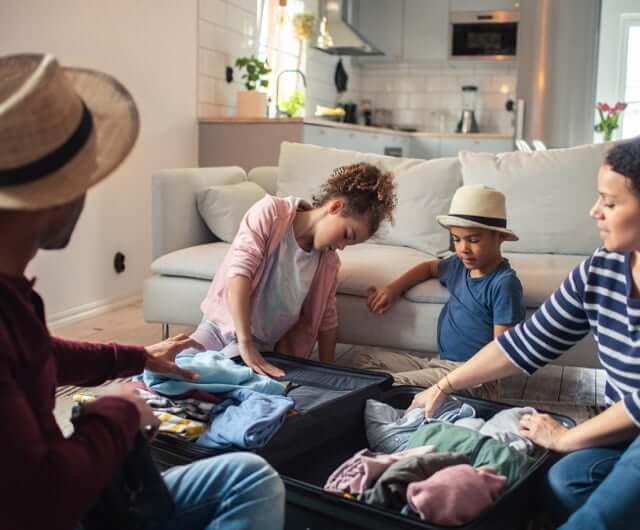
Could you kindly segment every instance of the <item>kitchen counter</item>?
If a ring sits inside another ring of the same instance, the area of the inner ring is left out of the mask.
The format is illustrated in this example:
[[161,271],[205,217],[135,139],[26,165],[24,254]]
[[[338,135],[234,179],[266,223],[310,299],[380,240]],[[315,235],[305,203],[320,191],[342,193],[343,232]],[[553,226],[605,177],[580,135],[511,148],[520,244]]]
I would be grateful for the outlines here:
[[365,132],[414,137],[452,138],[483,139],[501,139],[508,140],[513,138],[513,134],[491,133],[470,133],[466,134],[458,133],[446,133],[420,131],[416,132],[407,132],[394,129],[339,122],[317,118],[208,118],[199,120],[200,123],[237,124],[272,124],[276,125],[295,124],[313,125]]

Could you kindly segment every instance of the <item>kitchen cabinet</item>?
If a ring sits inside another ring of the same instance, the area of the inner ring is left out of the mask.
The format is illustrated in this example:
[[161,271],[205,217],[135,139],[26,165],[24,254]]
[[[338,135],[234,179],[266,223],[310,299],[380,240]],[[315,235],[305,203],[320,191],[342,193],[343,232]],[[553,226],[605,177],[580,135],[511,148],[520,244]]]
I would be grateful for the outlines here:
[[441,63],[446,61],[448,56],[449,30],[449,0],[404,0],[403,61],[407,63],[421,64],[430,63]]
[[519,2],[514,0],[451,0],[450,7],[450,11],[483,11],[506,10],[519,10]]
[[378,63],[409,63],[418,64],[441,63],[447,61],[449,26],[449,0],[367,0],[358,2],[358,14],[356,25],[362,34],[385,54],[384,56],[359,57],[358,61],[363,64]]
[[303,142],[322,146],[385,155],[385,148],[401,148],[402,156],[407,157],[412,156],[412,138],[408,136],[399,134],[391,134],[345,129],[337,127],[309,124],[305,124],[303,131]]
[[441,137],[415,136],[417,137],[412,138],[412,144],[410,154],[411,158],[431,159],[440,157],[440,151]]

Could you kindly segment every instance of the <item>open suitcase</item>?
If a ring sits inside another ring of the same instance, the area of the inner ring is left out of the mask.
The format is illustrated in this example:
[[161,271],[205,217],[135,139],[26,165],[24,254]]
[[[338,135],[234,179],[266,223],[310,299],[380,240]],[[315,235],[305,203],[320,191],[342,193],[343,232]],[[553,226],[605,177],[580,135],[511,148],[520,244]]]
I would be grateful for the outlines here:
[[[286,421],[265,447],[255,452],[268,461],[278,470],[289,461],[312,451],[325,444],[338,443],[348,432],[352,425],[362,421],[362,413],[367,399],[380,399],[382,392],[392,387],[392,377],[387,374],[329,365],[313,361],[273,353],[263,355],[266,359],[286,372],[285,380],[296,388],[286,395],[296,398],[296,415],[287,417]],[[225,451],[205,447],[192,442],[160,434],[151,444],[154,458],[159,467],[163,469],[223,453]],[[305,393],[304,401],[293,396],[301,391]]]
[[[364,410],[367,399],[377,399],[398,408],[406,408],[422,387],[406,386],[392,387],[392,377],[381,373],[336,366],[274,354],[266,354],[265,359],[287,371],[286,380],[297,385],[307,386],[318,390],[319,401],[288,418],[266,447],[258,451],[281,474],[286,487],[286,530],[419,530],[447,528],[425,522],[416,517],[402,515],[398,512],[348,499],[324,490],[323,486],[331,472],[360,449],[367,447],[364,420]],[[516,530],[524,527],[532,512],[536,481],[556,458],[551,452],[540,449],[535,456],[535,463],[520,480],[509,487],[492,507],[471,523],[458,528],[466,530]],[[161,469],[183,464],[223,452],[160,434],[151,446],[154,458]],[[475,407],[478,416],[486,419],[511,405],[459,396],[455,396]],[[569,427],[576,425],[572,418],[551,414],[559,421]]]

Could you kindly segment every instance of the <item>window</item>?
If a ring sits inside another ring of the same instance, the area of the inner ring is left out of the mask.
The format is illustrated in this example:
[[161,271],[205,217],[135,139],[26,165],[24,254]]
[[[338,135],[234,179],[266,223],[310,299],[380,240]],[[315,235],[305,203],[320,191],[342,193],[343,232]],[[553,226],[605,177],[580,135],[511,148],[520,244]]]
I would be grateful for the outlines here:
[[622,113],[621,128],[621,138],[629,138],[640,135],[640,69],[639,65],[640,53],[640,14],[626,14],[621,16],[621,37],[620,78],[618,88],[619,100],[627,103],[629,107]]

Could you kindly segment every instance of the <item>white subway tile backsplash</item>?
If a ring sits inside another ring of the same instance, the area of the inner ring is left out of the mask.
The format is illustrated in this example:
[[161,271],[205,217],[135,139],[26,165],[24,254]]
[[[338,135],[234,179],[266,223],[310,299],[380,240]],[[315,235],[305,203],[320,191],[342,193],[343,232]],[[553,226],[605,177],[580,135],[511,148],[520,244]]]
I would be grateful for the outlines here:
[[219,103],[216,99],[216,84],[218,80],[208,77],[202,75],[199,76],[198,91],[198,95],[199,101],[204,103],[215,104]]
[[393,83],[393,90],[400,92],[424,92],[425,88],[425,82],[423,77],[407,77],[405,78],[394,78]]
[[226,26],[235,31],[251,37],[256,37],[257,33],[257,22],[256,15],[248,12],[231,4],[227,4],[226,9]]
[[225,74],[225,69],[229,62],[227,54],[200,48],[199,51],[199,72],[207,76],[217,78],[224,78]]
[[226,26],[226,15],[227,3],[222,0],[199,0],[199,18],[215,23],[221,26]]

